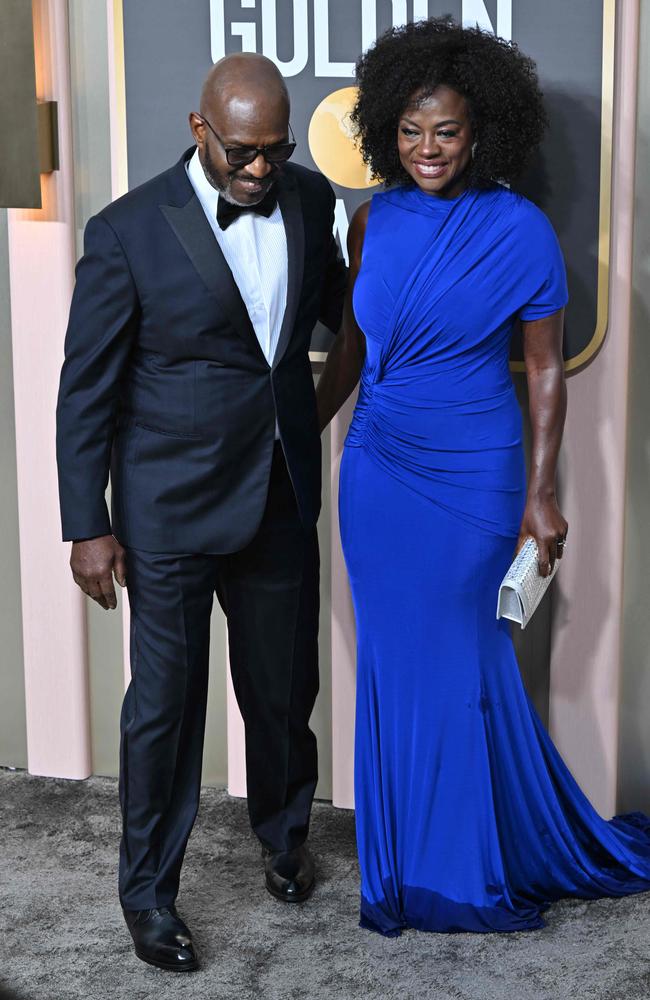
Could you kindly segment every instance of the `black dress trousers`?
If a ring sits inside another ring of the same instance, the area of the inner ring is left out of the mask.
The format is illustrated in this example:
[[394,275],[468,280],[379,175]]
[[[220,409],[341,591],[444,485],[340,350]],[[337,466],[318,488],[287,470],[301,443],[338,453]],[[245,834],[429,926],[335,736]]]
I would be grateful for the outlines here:
[[215,592],[227,616],[233,686],[245,722],[248,805],[252,827],[263,845],[273,850],[289,850],[305,842],[317,776],[316,738],[308,726],[318,689],[319,556],[316,529],[303,530],[281,446],[276,443],[264,516],[254,539],[241,551],[226,555],[193,554],[171,555],[127,549],[127,584],[131,609],[131,681],[125,697],[121,716],[120,795],[123,817],[119,881],[121,905],[130,910],[170,905],[176,898],[184,851],[198,810],[207,694],[210,616]]

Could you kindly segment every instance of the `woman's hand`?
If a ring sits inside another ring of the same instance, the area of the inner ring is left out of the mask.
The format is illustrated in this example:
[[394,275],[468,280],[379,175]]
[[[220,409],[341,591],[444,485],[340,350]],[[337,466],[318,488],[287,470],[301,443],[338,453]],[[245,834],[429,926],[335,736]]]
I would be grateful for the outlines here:
[[539,570],[541,576],[546,577],[553,569],[556,558],[563,558],[563,544],[557,544],[567,536],[568,524],[559,509],[554,495],[544,497],[534,495],[528,497],[521,524],[516,552],[517,553],[529,535],[537,541]]

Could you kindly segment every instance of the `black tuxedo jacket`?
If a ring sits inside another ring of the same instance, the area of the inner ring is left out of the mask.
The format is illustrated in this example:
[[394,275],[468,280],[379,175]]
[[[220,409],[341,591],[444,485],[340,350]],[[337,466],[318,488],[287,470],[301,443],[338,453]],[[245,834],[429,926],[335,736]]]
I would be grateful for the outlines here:
[[[288,261],[287,307],[273,365],[267,363],[234,280],[184,169],[192,149],[173,167],[114,202],[87,223],[84,254],[77,267],[57,408],[57,455],[64,541],[113,533],[123,545],[155,552],[224,553],[242,549],[255,534],[264,510],[277,421],[303,524],[308,528],[314,525],[320,509],[321,461],[313,381],[308,354],[310,336],[318,318],[336,333],[340,324],[347,273],[332,234],[335,195],[324,176],[290,163],[275,184],[287,235]],[[104,500],[111,467],[112,522]]]

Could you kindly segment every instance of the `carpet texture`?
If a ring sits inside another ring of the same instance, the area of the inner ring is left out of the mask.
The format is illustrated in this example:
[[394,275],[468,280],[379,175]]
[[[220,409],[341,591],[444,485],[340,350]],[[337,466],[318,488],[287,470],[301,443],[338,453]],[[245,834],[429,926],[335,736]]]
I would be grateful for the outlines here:
[[546,930],[504,935],[434,935],[409,931],[398,939],[386,939],[358,928],[358,872],[355,853],[353,813],[315,804],[310,842],[317,861],[318,886],[310,902],[291,906],[274,900],[264,889],[260,848],[249,830],[246,803],[218,790],[204,789],[198,820],[186,856],[178,907],[193,932],[202,963],[201,971],[180,976],[150,968],[135,958],[116,897],[116,866],[119,824],[116,781],[98,778],[77,782],[32,777],[23,772],[0,770],[2,842],[0,879],[2,887],[0,993],[2,1000],[243,1000],[394,1000],[624,1000],[650,999],[650,894],[597,902],[563,901],[549,910]]

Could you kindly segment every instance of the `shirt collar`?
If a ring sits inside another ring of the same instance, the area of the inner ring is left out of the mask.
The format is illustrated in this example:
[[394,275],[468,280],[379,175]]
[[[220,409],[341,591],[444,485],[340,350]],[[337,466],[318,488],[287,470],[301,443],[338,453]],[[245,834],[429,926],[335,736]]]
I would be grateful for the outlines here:
[[186,168],[190,182],[206,213],[211,218],[216,219],[217,206],[219,195],[219,191],[210,183],[205,175],[199,156],[198,146],[187,163]]

